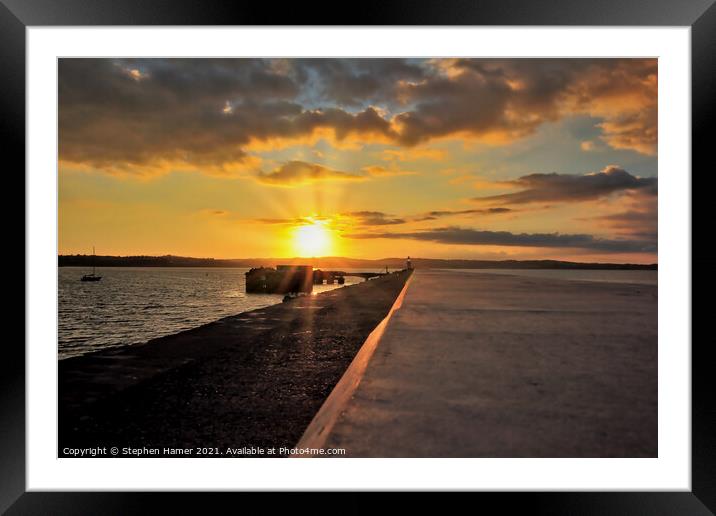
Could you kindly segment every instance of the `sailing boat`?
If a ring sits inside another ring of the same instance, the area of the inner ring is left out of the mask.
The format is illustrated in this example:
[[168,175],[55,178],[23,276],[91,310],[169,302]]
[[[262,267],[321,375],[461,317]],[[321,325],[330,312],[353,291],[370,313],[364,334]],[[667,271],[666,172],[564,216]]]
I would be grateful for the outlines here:
[[96,275],[95,264],[95,249],[93,245],[92,273],[90,274],[86,274],[82,276],[81,281],[99,281],[103,278],[100,276]]

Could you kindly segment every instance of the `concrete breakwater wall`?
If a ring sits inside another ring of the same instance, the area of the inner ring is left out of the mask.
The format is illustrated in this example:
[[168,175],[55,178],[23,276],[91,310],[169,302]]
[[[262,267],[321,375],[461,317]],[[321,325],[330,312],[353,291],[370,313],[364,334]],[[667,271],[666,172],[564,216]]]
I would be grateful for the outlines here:
[[352,377],[344,377],[333,392],[349,387],[351,395],[324,405],[300,442],[306,445],[346,449],[346,457],[658,457],[658,288],[654,285],[575,281],[456,271],[420,270],[412,277],[400,307],[392,315],[366,367]]

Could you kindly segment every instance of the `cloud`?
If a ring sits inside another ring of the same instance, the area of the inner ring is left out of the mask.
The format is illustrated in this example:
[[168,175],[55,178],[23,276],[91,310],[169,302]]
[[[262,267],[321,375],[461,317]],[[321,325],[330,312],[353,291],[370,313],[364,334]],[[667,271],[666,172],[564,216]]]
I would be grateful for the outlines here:
[[409,149],[387,149],[382,152],[382,159],[388,161],[396,160],[403,161],[429,160],[438,161],[445,160],[448,155],[447,151],[441,149],[427,148],[413,148]]
[[613,232],[631,237],[653,241],[656,245],[658,233],[658,221],[656,213],[651,211],[640,211],[630,210],[591,218],[590,220],[596,221],[602,224]]
[[618,149],[635,150],[644,154],[655,155],[657,148],[657,117],[656,106],[652,108],[641,112],[619,114],[609,117],[598,125],[604,132],[602,139],[612,147]]
[[616,193],[640,190],[648,194],[656,195],[657,185],[657,178],[643,178],[637,177],[616,166],[608,166],[600,172],[581,175],[559,174],[555,173],[547,174],[531,174],[507,183],[523,189],[517,192],[498,195],[474,198],[475,201],[505,205],[544,202],[571,202],[600,199]]
[[595,220],[602,220],[612,222],[617,227],[622,227],[627,224],[646,223],[654,224],[656,222],[654,213],[645,211],[637,211],[632,210],[592,218]]
[[429,215],[434,216],[446,216],[464,214],[494,214],[507,213],[515,210],[510,209],[502,207],[492,207],[494,208],[478,209],[473,209],[452,211],[448,210],[434,211],[428,212]]
[[431,69],[418,61],[392,58],[352,59],[324,59],[301,59],[291,60],[291,65],[296,75],[312,86],[313,94],[316,100],[342,106],[354,107],[374,103],[390,103],[396,96],[398,85],[403,81],[420,81],[431,73]]
[[254,219],[253,222],[275,225],[289,225],[293,226],[298,225],[312,224],[319,220],[326,225],[339,230],[345,230],[346,228],[359,226],[363,227],[374,226],[378,226],[397,225],[407,223],[406,219],[396,217],[387,213],[379,211],[355,211],[339,213],[334,215],[328,216],[315,215],[303,217],[283,218],[266,218]]
[[378,211],[355,211],[351,212],[347,212],[341,215],[354,219],[359,225],[366,226],[377,226],[402,224],[406,223],[406,220],[402,218],[398,218],[384,212]]
[[371,107],[349,112],[334,106],[309,108],[300,103],[302,87],[294,77],[274,71],[271,61],[246,59],[170,59],[122,60],[100,59],[61,59],[59,66],[59,152],[61,161],[70,165],[90,167],[112,173],[151,174],[165,172],[170,169],[192,169],[210,173],[231,174],[250,172],[257,165],[248,150],[253,142],[310,137],[320,131],[327,131],[338,141],[357,134],[368,139],[388,138],[391,133],[390,123]]
[[252,221],[264,224],[279,225],[301,225],[307,223],[307,219],[303,218],[259,218]]
[[266,184],[280,186],[293,186],[306,184],[321,181],[337,180],[341,181],[348,180],[356,181],[366,179],[363,176],[341,171],[334,170],[317,164],[308,163],[300,161],[290,161],[272,171],[267,173],[261,172],[256,177],[258,181]]
[[612,239],[605,239],[586,234],[532,233],[513,233],[506,231],[487,231],[454,227],[441,227],[422,231],[408,232],[356,233],[343,235],[344,237],[358,239],[407,239],[427,241],[444,244],[463,245],[477,245],[555,248],[577,248],[595,251],[619,253],[632,252],[655,252],[655,244],[647,241]]
[[598,226],[606,229],[614,234],[631,238],[636,238],[651,241],[656,245],[658,238],[658,198],[648,190],[638,190],[631,192],[619,199],[617,206],[618,211],[580,219],[586,221],[595,222]]
[[418,82],[403,82],[398,93],[400,99],[412,108],[396,116],[400,143],[412,145],[436,138],[462,134],[482,139],[488,142],[505,142],[531,134],[543,123],[572,115],[583,114],[602,119],[603,141],[616,148],[624,148],[647,154],[656,153],[657,127],[657,61],[653,59],[445,59],[432,62],[441,72]]
[[[365,210],[343,212],[328,216],[314,215],[307,217],[281,218],[264,218],[256,219],[252,221],[267,224],[274,224],[297,225],[311,223],[320,220],[338,229],[345,230],[359,226],[377,226],[400,225],[415,222],[427,221],[450,216],[470,214],[491,215],[509,213],[515,210],[502,207],[492,207],[484,209],[452,210],[441,210],[431,211],[418,215],[399,216],[381,211]],[[223,214],[224,212],[217,210],[215,214]]]
[[374,177],[387,177],[394,176],[411,175],[415,175],[418,173],[413,171],[403,170],[397,167],[388,167],[388,168],[381,166],[374,165],[372,166],[366,166],[361,169],[367,174]]
[[[248,175],[257,166],[251,148],[322,137],[338,142],[388,143],[406,148],[441,138],[468,138],[491,143],[506,143],[533,133],[543,123],[583,113],[597,119],[605,143],[613,147],[655,154],[657,138],[657,59],[296,59],[100,59],[62,58],[58,64],[59,124],[59,155],[62,163],[115,173],[154,174],[183,168],[215,174]],[[439,157],[439,153],[427,152],[424,157]]]
[[[572,114],[582,114],[604,120],[598,125],[603,130],[602,141],[615,148],[627,149],[650,155],[656,154],[657,143],[658,61],[654,59],[518,59],[505,61],[502,69],[515,90],[521,93],[517,109],[543,110],[549,113],[557,112],[561,116]],[[485,66],[494,64],[489,60]]]
[[417,222],[431,220],[435,220],[439,218],[460,215],[469,215],[473,214],[480,215],[492,215],[509,213],[516,210],[504,207],[489,207],[491,208],[479,209],[455,210],[436,210],[427,212],[412,219]]
[[263,224],[276,225],[289,225],[293,226],[310,225],[318,223],[325,225],[332,225],[335,218],[316,214],[312,215],[282,218],[265,218],[249,219],[250,222]]

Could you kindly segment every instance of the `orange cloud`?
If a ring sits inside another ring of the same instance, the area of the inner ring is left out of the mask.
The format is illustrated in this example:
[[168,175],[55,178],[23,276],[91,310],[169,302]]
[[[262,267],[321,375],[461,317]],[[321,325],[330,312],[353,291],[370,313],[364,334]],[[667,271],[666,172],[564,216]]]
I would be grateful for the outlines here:
[[266,173],[261,172],[255,177],[259,182],[274,186],[296,186],[308,184],[321,181],[355,181],[364,180],[365,176],[358,175],[346,172],[335,170],[316,164],[308,163],[300,161],[291,161],[284,164],[270,172]]
[[414,161],[424,159],[439,161],[443,160],[447,158],[447,152],[441,149],[425,148],[413,148],[411,149],[387,149],[382,152],[382,159],[388,161],[396,160],[403,161]]
[[371,176],[376,177],[384,177],[404,175],[414,175],[418,173],[416,172],[399,169],[398,167],[392,166],[387,168],[380,166],[367,166],[362,168],[362,170]]

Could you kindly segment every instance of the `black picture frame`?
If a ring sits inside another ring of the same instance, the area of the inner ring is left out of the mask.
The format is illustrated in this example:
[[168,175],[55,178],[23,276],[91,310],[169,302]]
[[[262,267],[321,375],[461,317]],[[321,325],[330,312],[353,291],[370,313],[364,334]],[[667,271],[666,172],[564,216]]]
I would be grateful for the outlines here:
[[[716,118],[716,7],[713,0],[490,0],[414,1],[404,0],[384,0],[355,7],[317,0],[306,4],[241,3],[201,0],[0,0],[0,134],[5,160],[16,164],[16,170],[25,170],[25,31],[28,26],[153,25],[484,25],[513,26],[538,25],[565,26],[691,26],[692,92],[692,170],[699,170],[698,177],[690,170],[692,189],[692,273],[697,280],[692,287],[692,492],[482,493],[477,495],[481,507],[496,506],[503,512],[515,509],[546,514],[712,514],[716,509],[716,409],[714,377],[708,355],[712,341],[705,329],[710,304],[696,301],[700,294],[704,301],[715,286],[712,272],[716,262],[703,238],[699,244],[694,237],[707,230],[711,217],[707,210],[707,196],[711,194],[714,172],[710,170],[708,128]],[[0,403],[0,510],[9,514],[128,514],[156,512],[159,505],[163,512],[193,513],[216,507],[215,513],[233,493],[218,494],[220,501],[208,500],[209,494],[127,493],[73,493],[25,492],[25,347],[18,337],[3,340]],[[341,502],[341,512],[362,513],[382,503],[374,493],[352,493]],[[315,497],[293,496],[291,502],[294,509],[303,505],[320,511]],[[423,508],[442,507],[442,501],[419,500]],[[8,224],[19,226],[10,215],[9,203],[3,207]],[[332,512],[338,510],[334,503],[322,498],[320,504]]]

